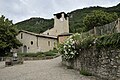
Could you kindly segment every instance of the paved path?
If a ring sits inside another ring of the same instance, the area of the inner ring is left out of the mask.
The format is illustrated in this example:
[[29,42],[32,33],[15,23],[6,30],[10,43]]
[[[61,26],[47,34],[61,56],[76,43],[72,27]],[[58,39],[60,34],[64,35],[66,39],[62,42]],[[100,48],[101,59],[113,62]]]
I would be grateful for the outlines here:
[[43,60],[29,61],[25,61],[23,65],[17,65],[9,67],[4,67],[4,63],[2,62],[0,62],[0,80],[96,80],[94,79],[93,79],[90,77],[83,76],[78,73],[79,72],[72,70],[74,69],[67,69],[66,67],[62,66],[61,65],[61,58],[59,57],[54,59],[48,60]]

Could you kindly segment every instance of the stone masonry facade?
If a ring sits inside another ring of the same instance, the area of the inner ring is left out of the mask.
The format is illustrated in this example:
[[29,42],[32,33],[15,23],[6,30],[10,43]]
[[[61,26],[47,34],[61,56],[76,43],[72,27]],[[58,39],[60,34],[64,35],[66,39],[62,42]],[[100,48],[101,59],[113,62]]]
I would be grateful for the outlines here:
[[106,48],[99,49],[99,50],[94,47],[95,48],[91,49],[86,50],[86,49],[79,52],[79,56],[78,54],[77,57],[69,61],[64,61],[63,59],[63,64],[64,64],[73,68],[81,71],[82,70],[87,71],[85,72],[90,73],[97,77],[98,77],[103,80],[120,80],[120,49],[116,49],[110,48],[106,49]]

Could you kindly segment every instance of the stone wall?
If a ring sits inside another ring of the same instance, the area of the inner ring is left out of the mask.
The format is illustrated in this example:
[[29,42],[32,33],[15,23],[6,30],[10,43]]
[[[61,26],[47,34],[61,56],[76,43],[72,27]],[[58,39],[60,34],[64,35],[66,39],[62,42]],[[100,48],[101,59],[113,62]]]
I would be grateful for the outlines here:
[[83,33],[83,37],[84,35],[85,34],[90,35],[94,34],[94,35],[98,36],[106,34],[116,33],[120,32],[120,18],[117,18],[119,19],[111,23],[107,24],[103,26],[94,27],[94,29],[92,29],[87,32]]
[[97,77],[101,78],[103,80],[120,80],[120,49],[110,49],[112,48],[107,49],[101,48],[103,49],[98,50],[94,47],[91,49],[86,50],[86,49],[79,52],[79,56],[78,54],[77,57],[72,60],[68,61],[63,60],[63,64],[64,64],[71,67],[75,69],[77,69],[81,71],[82,70],[87,71],[85,72],[90,73]]

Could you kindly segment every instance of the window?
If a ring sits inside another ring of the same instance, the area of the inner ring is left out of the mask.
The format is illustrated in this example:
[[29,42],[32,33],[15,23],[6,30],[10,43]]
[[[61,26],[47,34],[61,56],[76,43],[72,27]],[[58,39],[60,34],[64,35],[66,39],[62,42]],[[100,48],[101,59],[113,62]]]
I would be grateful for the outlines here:
[[31,45],[33,45],[33,41],[31,41]]
[[54,41],[54,48],[56,44]]
[[46,34],[49,35],[49,33]]
[[21,33],[21,39],[23,39],[23,33]]
[[50,41],[48,41],[48,46],[50,46]]

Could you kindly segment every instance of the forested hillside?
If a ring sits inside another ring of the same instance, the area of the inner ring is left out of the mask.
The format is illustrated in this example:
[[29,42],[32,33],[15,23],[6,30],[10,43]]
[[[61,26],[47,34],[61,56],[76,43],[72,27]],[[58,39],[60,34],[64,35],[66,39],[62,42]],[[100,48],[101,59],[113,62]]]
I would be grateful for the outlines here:
[[49,19],[39,18],[30,18],[30,19],[17,23],[16,24],[18,29],[21,30],[25,30],[37,33],[41,33],[48,29],[52,28],[53,26],[53,19]]
[[120,3],[116,6],[115,6],[107,8],[96,6],[98,7],[91,7],[80,9],[78,9],[69,13],[70,21],[70,32],[74,32],[72,33],[76,32],[79,32],[84,31],[84,27],[83,20],[86,15],[89,14],[94,10],[101,10],[111,13],[116,12],[120,18]]
[[[116,12],[120,18],[120,3],[116,6],[110,7],[108,8],[96,6],[94,7],[89,7],[81,9],[79,9],[72,11],[67,14],[69,14],[70,22],[69,20],[70,24],[70,32],[72,32],[72,33],[85,31],[84,25],[83,22],[84,17],[88,14],[89,14],[94,10],[101,10],[111,13]],[[20,29],[21,29],[37,33],[39,33],[43,32],[48,29],[53,27],[53,19],[49,19],[37,18],[30,18],[30,19],[17,23],[16,24],[19,30]]]

